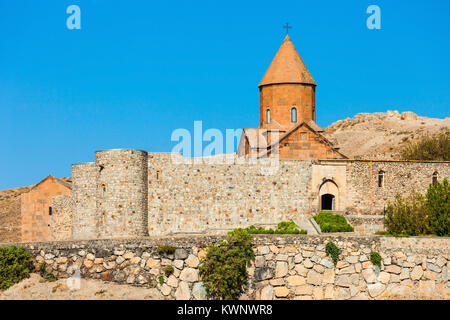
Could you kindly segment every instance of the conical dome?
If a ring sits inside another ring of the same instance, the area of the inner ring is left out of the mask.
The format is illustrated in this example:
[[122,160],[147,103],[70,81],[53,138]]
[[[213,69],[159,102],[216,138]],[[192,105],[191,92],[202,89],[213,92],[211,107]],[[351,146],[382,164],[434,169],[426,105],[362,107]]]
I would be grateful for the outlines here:
[[317,85],[312,76],[303,62],[288,35],[287,34],[281,46],[269,67],[258,87],[271,84],[294,83]]

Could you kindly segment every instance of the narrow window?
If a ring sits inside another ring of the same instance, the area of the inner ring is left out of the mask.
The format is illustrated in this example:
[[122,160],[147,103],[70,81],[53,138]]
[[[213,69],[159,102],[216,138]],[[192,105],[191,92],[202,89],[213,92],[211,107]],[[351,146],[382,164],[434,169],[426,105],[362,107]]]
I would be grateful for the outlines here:
[[438,172],[434,172],[432,176],[432,184],[436,184],[438,181]]
[[378,185],[380,188],[384,186],[384,171],[380,170],[378,174]]
[[49,207],[49,216],[53,215],[52,214],[52,207]]
[[297,121],[297,110],[295,107],[291,109],[291,121],[292,123],[296,123]]
[[107,185],[103,184],[101,186],[101,196],[103,199],[106,195],[106,186]]
[[270,124],[270,119],[271,121],[270,116],[270,109],[267,109],[266,112],[266,123],[269,124]]
[[161,174],[159,170],[157,170],[156,173],[156,181],[160,181],[161,179]]

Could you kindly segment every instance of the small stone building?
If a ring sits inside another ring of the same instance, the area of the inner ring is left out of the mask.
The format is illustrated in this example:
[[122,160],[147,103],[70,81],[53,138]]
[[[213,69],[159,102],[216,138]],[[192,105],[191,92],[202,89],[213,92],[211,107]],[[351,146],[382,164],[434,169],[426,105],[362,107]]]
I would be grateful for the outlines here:
[[[52,223],[53,222],[55,213],[52,206],[53,198],[57,196],[71,196],[72,192],[70,183],[62,179],[56,178],[52,176],[48,176],[29,190],[28,192],[21,194],[21,241],[25,242],[38,241],[49,241],[53,240]],[[66,217],[70,220],[66,222],[71,226],[71,217]]]
[[71,178],[58,179],[50,175],[46,178],[34,185],[0,191],[0,243],[13,242],[26,242],[58,240],[65,240],[72,238],[72,215],[73,203],[71,185]]

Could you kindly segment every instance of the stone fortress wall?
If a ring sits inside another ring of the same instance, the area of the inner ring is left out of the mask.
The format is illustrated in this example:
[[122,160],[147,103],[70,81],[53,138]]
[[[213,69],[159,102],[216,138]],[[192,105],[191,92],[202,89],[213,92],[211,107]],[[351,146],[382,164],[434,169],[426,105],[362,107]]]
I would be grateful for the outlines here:
[[[383,228],[383,212],[389,200],[393,199],[397,192],[407,196],[412,191],[424,192],[437,172],[439,180],[450,177],[450,164],[443,162],[374,161],[360,160],[282,160],[271,162],[261,160],[232,158],[227,160],[195,163],[192,159],[184,159],[179,155],[167,153],[150,153],[134,150],[110,150],[96,152],[96,163],[72,165],[74,207],[73,214],[73,239],[113,238],[194,233],[201,234],[221,234],[238,227],[246,227],[250,225],[274,227],[279,221],[294,221],[302,227],[305,221],[323,208],[323,195],[333,195],[333,210],[344,213],[359,233],[374,232]],[[379,174],[383,170],[383,182],[379,184]]]
[[[241,299],[318,299],[450,299],[449,279],[450,275],[450,263],[449,238],[414,237],[400,238],[375,236],[327,235],[258,235],[253,237],[255,260],[248,265],[249,282]],[[76,271],[82,278],[91,278],[148,287],[156,287],[164,298],[200,300],[207,299],[206,291],[199,275],[198,267],[205,255],[207,247],[222,240],[221,236],[172,236],[168,237],[149,237],[137,239],[76,241],[27,243],[23,244],[33,255],[36,269],[44,260],[49,271],[56,273],[60,279],[76,276]],[[328,241],[333,241],[342,251],[336,266],[325,252],[325,246]],[[376,270],[370,260],[370,251],[377,251],[382,257],[381,270]],[[174,254],[160,254],[157,249],[163,245],[170,245],[176,248]],[[164,266],[172,265],[175,271],[169,276],[163,276],[164,283],[160,284],[159,277],[164,274]]]
[[309,181],[311,176],[312,162],[308,161],[297,162],[289,161],[277,163],[240,161],[233,159],[231,164],[217,163],[186,164],[171,160],[171,154],[150,153],[149,158],[149,235],[155,235],[192,232],[213,234],[223,232],[239,227],[247,227],[253,225],[275,226],[278,222],[296,220],[305,215],[309,217],[310,199]]
[[128,237],[138,237],[147,235],[148,215],[148,155],[146,151],[132,150],[109,150],[95,152],[96,163],[77,164],[72,166],[73,186],[73,194],[75,206],[73,213],[73,239],[113,238]]
[[[372,202],[373,212],[379,214],[383,213],[384,209],[389,199],[390,201],[396,193],[407,195],[414,191],[424,194],[432,181],[434,173],[437,173],[437,179],[441,182],[444,177],[450,179],[450,163],[434,162],[402,161],[387,161],[380,160],[376,161],[351,161],[347,167],[347,174],[348,196],[346,206],[347,211],[353,213],[363,213],[370,209],[370,196],[372,188]],[[379,174],[384,172],[384,182],[382,187],[379,187]]]

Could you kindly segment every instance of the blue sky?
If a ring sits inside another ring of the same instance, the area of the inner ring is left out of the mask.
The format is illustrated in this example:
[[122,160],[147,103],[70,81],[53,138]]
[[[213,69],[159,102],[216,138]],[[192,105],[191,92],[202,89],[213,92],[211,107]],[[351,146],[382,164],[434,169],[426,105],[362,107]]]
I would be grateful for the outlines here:
[[[380,112],[388,110],[413,111],[423,116],[444,118],[450,116],[450,18],[450,1],[388,1],[210,1],[112,1],[102,0],[62,1],[0,1],[0,151],[0,189],[34,184],[50,174],[60,177],[70,175],[70,164],[94,161],[94,151],[115,148],[136,148],[154,152],[170,152],[176,143],[170,140],[171,134],[177,128],[193,129],[194,120],[203,120],[203,129],[258,127],[259,118],[259,98],[257,86],[284,38],[283,24],[288,21],[293,27],[290,31],[291,39],[318,84],[317,93],[317,123],[323,127],[361,112]],[[81,7],[81,30],[68,30],[66,26],[66,8],[73,3]],[[366,7],[376,3],[381,9],[381,30],[369,30],[366,26]]]

